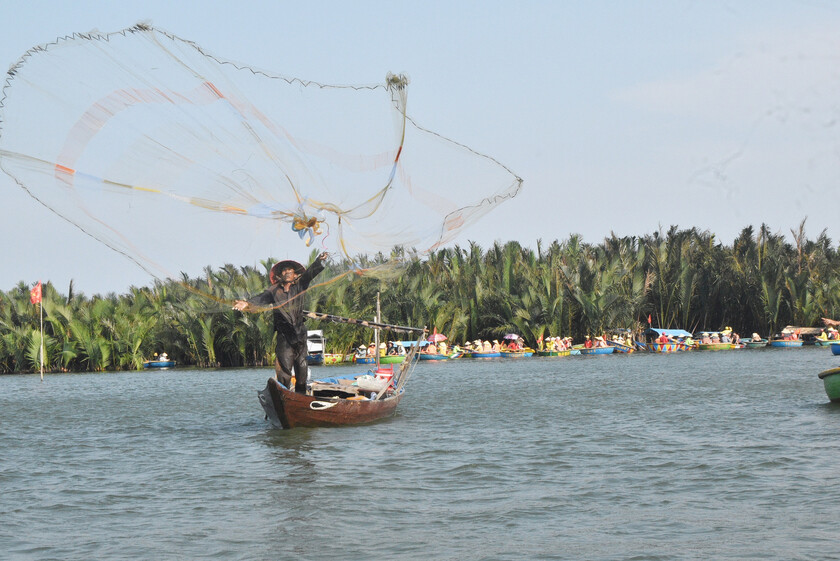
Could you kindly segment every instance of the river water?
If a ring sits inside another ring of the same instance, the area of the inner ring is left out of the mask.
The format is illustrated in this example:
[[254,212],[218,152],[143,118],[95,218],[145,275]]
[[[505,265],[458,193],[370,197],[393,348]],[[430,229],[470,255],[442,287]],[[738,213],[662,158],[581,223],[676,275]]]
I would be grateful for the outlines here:
[[[367,426],[283,431],[266,424],[256,394],[271,373],[267,370],[180,370],[122,373],[0,377],[0,559],[71,559],[313,559],[519,560],[524,559],[836,559],[840,554],[836,489],[840,488],[840,407],[829,402],[816,373],[840,364],[825,348],[802,348],[500,360],[468,360],[418,364],[395,417]],[[353,367],[320,367],[312,374],[349,373]]]

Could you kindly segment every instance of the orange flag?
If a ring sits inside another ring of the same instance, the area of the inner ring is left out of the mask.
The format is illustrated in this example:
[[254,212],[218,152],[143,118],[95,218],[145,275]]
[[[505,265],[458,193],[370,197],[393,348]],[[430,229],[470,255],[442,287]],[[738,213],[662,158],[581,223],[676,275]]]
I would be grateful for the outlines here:
[[32,304],[39,304],[42,300],[42,285],[40,281],[30,290],[30,300]]

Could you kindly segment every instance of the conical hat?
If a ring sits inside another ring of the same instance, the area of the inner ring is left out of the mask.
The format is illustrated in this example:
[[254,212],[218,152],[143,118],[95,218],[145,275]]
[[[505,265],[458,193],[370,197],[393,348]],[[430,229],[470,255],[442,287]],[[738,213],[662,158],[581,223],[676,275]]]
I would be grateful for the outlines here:
[[280,281],[280,274],[284,268],[292,268],[295,272],[295,274],[299,275],[303,274],[306,270],[304,266],[297,262],[292,260],[283,260],[272,266],[269,275],[269,279],[272,284]]

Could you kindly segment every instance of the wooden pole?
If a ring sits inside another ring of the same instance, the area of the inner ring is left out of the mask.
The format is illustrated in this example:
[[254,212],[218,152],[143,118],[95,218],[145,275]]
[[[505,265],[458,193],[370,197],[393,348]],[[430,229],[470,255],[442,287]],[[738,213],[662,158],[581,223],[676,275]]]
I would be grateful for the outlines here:
[[44,341],[43,318],[43,302],[39,302],[40,314],[40,334],[41,338],[40,345],[40,378],[42,382],[44,378]]
[[378,328],[408,333],[423,332],[427,330],[424,328],[419,328],[395,325],[389,324],[343,317],[334,315],[304,310],[303,313],[307,318],[313,319],[330,321],[338,323],[346,323],[368,328]]
[[[377,372],[380,368],[380,351],[379,347],[380,343],[380,328],[376,327],[374,331],[375,331],[375,363]],[[376,307],[376,314],[375,321],[378,325],[381,321],[380,310],[380,294],[381,293],[377,292]]]

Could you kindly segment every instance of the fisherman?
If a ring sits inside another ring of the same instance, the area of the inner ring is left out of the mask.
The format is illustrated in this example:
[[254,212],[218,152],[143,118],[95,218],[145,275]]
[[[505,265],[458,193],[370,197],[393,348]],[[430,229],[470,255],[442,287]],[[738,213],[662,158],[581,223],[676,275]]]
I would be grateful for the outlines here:
[[304,322],[302,294],[307,290],[311,282],[324,268],[324,262],[329,254],[325,252],[317,256],[314,262],[307,269],[295,261],[287,260],[278,262],[271,268],[269,276],[271,284],[265,291],[247,300],[236,300],[233,309],[240,311],[248,311],[260,306],[273,308],[274,329],[277,335],[275,353],[275,376],[281,384],[290,389],[293,372],[295,376],[295,393],[306,393],[308,371],[307,362],[306,327]]

